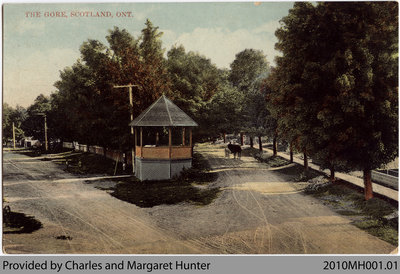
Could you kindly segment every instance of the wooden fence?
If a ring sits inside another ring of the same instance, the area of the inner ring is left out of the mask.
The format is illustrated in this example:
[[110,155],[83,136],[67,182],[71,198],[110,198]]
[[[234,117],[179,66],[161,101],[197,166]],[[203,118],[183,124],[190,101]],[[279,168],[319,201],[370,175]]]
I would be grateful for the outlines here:
[[127,164],[131,164],[132,157],[131,156],[132,152],[127,152],[125,153],[121,151],[105,148],[98,146],[90,146],[82,144],[80,144],[77,142],[63,142],[63,146],[64,148],[73,149],[76,151],[88,152],[91,153],[104,156],[115,161],[122,162],[124,161],[124,157]]
[[399,178],[395,176],[393,176],[389,174],[381,173],[383,172],[372,171],[371,176],[372,181],[373,181],[387,185],[388,185],[398,190],[398,186]]

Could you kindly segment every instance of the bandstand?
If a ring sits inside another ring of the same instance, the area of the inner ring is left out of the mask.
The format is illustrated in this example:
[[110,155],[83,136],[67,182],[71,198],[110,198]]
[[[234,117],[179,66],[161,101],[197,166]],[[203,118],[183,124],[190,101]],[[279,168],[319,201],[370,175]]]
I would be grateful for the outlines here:
[[192,128],[199,125],[194,121],[177,106],[164,95],[163,95],[129,124],[135,128],[135,176],[141,180],[166,180],[178,175],[185,168],[190,168],[192,165],[193,148],[192,139]]

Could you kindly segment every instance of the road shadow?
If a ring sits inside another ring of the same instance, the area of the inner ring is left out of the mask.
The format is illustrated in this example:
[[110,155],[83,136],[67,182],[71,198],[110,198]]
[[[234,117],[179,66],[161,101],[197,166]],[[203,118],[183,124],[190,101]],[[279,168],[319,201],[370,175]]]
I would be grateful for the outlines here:
[[283,167],[279,169],[271,170],[271,172],[281,175],[285,176],[285,177],[295,181],[307,181],[313,178],[324,175],[322,172],[317,171],[310,168],[306,174],[303,166],[296,164],[293,165],[289,165],[285,167]]
[[140,181],[135,178],[124,178],[118,179],[116,185],[108,187],[103,187],[97,186],[97,188],[107,191],[111,196],[136,205],[140,207],[147,208],[165,204],[170,205],[186,202],[201,206],[210,204],[217,196],[221,190],[210,185],[218,178],[218,174],[206,172],[210,167],[208,159],[198,153],[194,153],[193,158],[193,167],[182,171],[180,175],[169,180],[154,180]]
[[41,228],[42,228],[42,223],[31,216],[26,216],[25,214],[17,212],[13,212],[8,210],[3,210],[3,233],[6,234],[14,234],[31,233]]
[[185,182],[167,181],[148,181],[140,182],[121,182],[111,189],[112,191],[111,195],[121,200],[137,205],[137,206],[146,208],[164,204],[170,205],[185,202],[192,203],[196,205],[206,205],[211,203],[217,196],[220,191],[220,188],[211,188],[201,189]]

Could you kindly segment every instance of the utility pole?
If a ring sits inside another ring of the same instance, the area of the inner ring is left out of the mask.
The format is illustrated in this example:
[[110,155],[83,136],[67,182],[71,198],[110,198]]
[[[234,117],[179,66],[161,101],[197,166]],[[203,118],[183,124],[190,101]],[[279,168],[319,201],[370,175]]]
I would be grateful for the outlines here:
[[[140,86],[136,85],[130,83],[127,85],[117,85],[113,87],[116,88],[124,88],[128,87],[129,95],[130,107],[130,113],[131,123],[133,120],[133,100],[132,91],[132,87],[138,87]],[[135,170],[134,158],[135,154],[135,149],[133,144],[132,149],[132,170],[133,174]],[[134,131],[132,125],[131,128],[131,135],[134,136]]]
[[45,138],[45,150],[48,151],[48,145],[47,130],[47,117],[45,113],[44,116],[44,122]]
[[13,148],[15,149],[16,148],[15,133],[15,126],[13,121],[12,125],[13,131]]
[[46,113],[36,113],[36,115],[43,116],[44,118],[44,129],[45,137],[44,135],[45,139],[45,151],[48,151],[48,141],[47,130],[48,132],[47,123],[47,117]]

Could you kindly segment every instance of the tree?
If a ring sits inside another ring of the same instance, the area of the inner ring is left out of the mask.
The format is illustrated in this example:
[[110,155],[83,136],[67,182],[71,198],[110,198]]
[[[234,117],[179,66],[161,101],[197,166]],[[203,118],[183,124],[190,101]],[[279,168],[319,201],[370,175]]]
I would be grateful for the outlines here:
[[26,109],[18,105],[14,108],[10,106],[6,103],[3,103],[3,109],[2,107],[3,117],[2,123],[3,137],[3,143],[4,143],[8,142],[6,141],[13,138],[13,125],[14,123],[15,138],[17,142],[23,138],[24,138],[24,132],[22,129],[22,124],[26,118]]
[[211,99],[207,106],[207,110],[203,117],[202,121],[204,121],[204,128],[210,136],[216,136],[230,132],[238,133],[241,128],[242,114],[242,110],[244,98],[244,94],[233,87],[228,83],[227,83],[221,87],[221,88]]
[[[96,40],[89,40],[83,43],[80,49],[81,57],[72,67],[65,68],[60,74],[60,80],[55,83],[57,90],[52,96],[54,125],[58,129],[54,131],[62,137],[92,145],[98,145],[108,148],[129,149],[133,144],[128,125],[130,121],[130,114],[129,95],[127,89],[118,89],[113,87],[117,85],[134,84],[138,86],[133,88],[133,115],[137,116],[164,92],[169,94],[169,83],[160,38],[162,34],[147,19],[146,26],[142,31],[142,35],[136,39],[125,30],[114,27],[106,38],[109,46],[103,44]],[[65,122],[61,123],[63,117],[68,117]]]
[[101,132],[95,132],[92,123],[96,120],[95,109],[97,100],[94,98],[97,94],[94,90],[94,82],[92,78],[92,73],[88,67],[79,61],[71,67],[68,67],[60,72],[60,80],[55,83],[55,87],[57,88],[57,92],[53,93],[51,98],[52,106],[52,114],[49,123],[55,133],[61,140],[76,141],[87,144],[96,144],[95,139],[95,135],[101,135]]
[[[276,67],[272,68],[270,74],[264,83],[264,87],[267,94],[267,107],[275,121],[276,131],[280,139],[288,144],[289,144],[290,154],[290,162],[293,162],[293,155],[294,151],[303,151],[300,145],[300,141],[301,133],[297,127],[297,124],[295,108],[290,106],[293,104],[293,97],[289,96],[291,90],[289,83],[288,70],[283,65],[279,65]],[[307,155],[304,155],[304,167],[307,172]],[[278,64],[284,60],[277,58]]]
[[[393,2],[372,3],[348,4],[344,7],[336,5],[323,5],[328,16],[337,16],[336,25],[339,25],[342,31],[341,44],[346,46],[341,52],[341,56],[335,55],[335,62],[341,69],[336,75],[335,83],[340,96],[336,97],[340,104],[345,127],[340,136],[345,147],[342,157],[352,169],[364,170],[365,197],[367,200],[373,197],[371,178],[371,170],[377,168],[391,161],[398,156],[398,4]],[[349,20],[349,14],[356,15]]]
[[245,98],[242,110],[242,121],[241,130],[250,136],[250,143],[252,147],[253,142],[253,138],[258,137],[259,149],[261,151],[263,150],[262,145],[262,136],[270,136],[273,140],[273,146],[274,156],[278,155],[277,154],[276,145],[277,147],[276,121],[271,115],[267,107],[266,95],[266,91],[260,87],[260,90],[252,90],[247,92],[243,94]]
[[48,114],[51,109],[50,101],[48,97],[42,94],[40,94],[35,100],[33,104],[27,108],[27,118],[22,122],[21,126],[26,136],[31,136],[43,142],[45,139],[45,129],[44,122],[45,124],[44,116]]
[[282,51],[283,56],[277,59],[277,68],[273,73],[273,80],[275,88],[273,99],[275,111],[279,116],[279,127],[281,132],[288,131],[287,138],[301,150],[319,160],[322,168],[330,168],[333,178],[335,170],[364,170],[365,198],[369,200],[372,196],[370,176],[371,169],[376,168],[397,156],[397,137],[398,133],[397,122],[397,38],[397,5],[389,2],[381,3],[321,3],[315,6],[309,3],[296,3],[288,16],[282,19],[282,26],[276,33],[279,40],[275,48]]
[[265,55],[260,50],[246,49],[236,55],[235,59],[230,66],[231,70],[230,69],[229,79],[233,86],[235,87],[244,94],[243,110],[242,117],[242,131],[250,135],[250,143],[253,144],[253,138],[257,136],[259,139],[259,147],[262,151],[261,137],[265,135],[271,136],[276,141],[275,129],[270,127],[274,125],[273,124],[266,106],[266,96],[265,91],[262,87],[263,81],[268,75],[270,71],[270,67]]
[[233,86],[237,87],[240,91],[245,92],[259,89],[263,79],[267,77],[270,69],[269,64],[265,56],[261,50],[246,49],[236,54],[235,59],[230,66],[230,72],[229,79]]
[[310,146],[314,142],[309,138],[315,124],[313,110],[319,104],[316,102],[311,102],[315,95],[314,93],[320,94],[317,89],[310,90],[303,78],[304,66],[307,66],[308,58],[312,58],[318,44],[313,42],[316,38],[312,35],[314,30],[318,26],[315,23],[315,7],[310,3],[295,3],[294,8],[289,11],[289,15],[285,17],[281,20],[282,27],[275,32],[278,42],[275,47],[283,53],[283,56],[276,58],[277,67],[271,76],[271,87],[276,91],[271,95],[274,109],[273,113],[278,117],[278,131],[291,147],[304,154],[304,165],[306,173],[308,169],[308,161],[307,157],[310,153]]
[[195,138],[212,137],[216,134],[209,131],[209,124],[210,120],[207,117],[211,118],[209,114],[211,108],[216,105],[208,106],[214,95],[227,89],[226,80],[222,71],[217,68],[210,60],[196,53],[192,52],[186,53],[183,46],[174,46],[167,54],[168,58],[167,63],[168,72],[171,83],[171,96],[176,104],[191,117],[201,125],[195,129]]
[[139,76],[138,83],[141,90],[141,100],[144,105],[149,105],[155,101],[162,93],[169,95],[170,91],[170,84],[167,69],[166,62],[163,56],[164,52],[162,45],[161,37],[163,33],[158,31],[158,27],[154,27],[150,20],[147,19],[145,24],[146,26],[142,31],[141,42],[139,46],[143,62],[143,70]]

